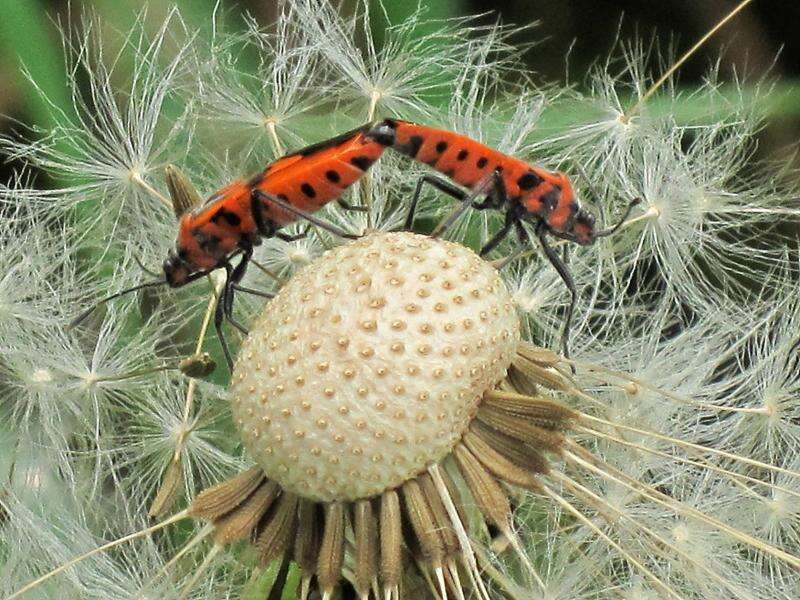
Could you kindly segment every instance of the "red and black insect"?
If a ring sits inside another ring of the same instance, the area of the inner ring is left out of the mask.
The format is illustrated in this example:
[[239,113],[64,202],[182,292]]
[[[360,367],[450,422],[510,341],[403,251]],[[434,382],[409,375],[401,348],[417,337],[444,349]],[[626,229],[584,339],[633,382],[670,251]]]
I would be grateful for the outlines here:
[[562,343],[565,356],[569,356],[568,339],[572,317],[577,298],[577,290],[567,266],[548,243],[548,235],[584,245],[593,244],[597,238],[610,235],[619,228],[639,199],[632,200],[624,215],[613,228],[596,231],[594,215],[582,208],[565,173],[551,172],[500,152],[461,134],[399,120],[387,119],[375,126],[376,133],[380,131],[389,140],[388,129],[394,132],[392,148],[442,173],[447,179],[433,175],[424,175],[418,182],[405,224],[406,229],[412,229],[414,214],[423,184],[427,183],[462,202],[463,211],[454,212],[438,231],[446,231],[466,208],[503,210],[505,214],[504,226],[481,248],[480,255],[485,255],[493,249],[514,229],[522,243],[528,243],[530,239],[524,223],[531,224],[546,256],[561,277],[571,294],[563,331]]
[[[228,365],[232,369],[233,360],[221,330],[223,317],[246,334],[246,329],[233,318],[232,310],[235,292],[240,291],[271,297],[266,293],[239,286],[255,248],[266,237],[276,237],[290,241],[302,236],[288,236],[279,229],[301,218],[343,237],[356,237],[330,225],[310,214],[336,199],[342,207],[351,210],[365,210],[345,203],[340,197],[345,189],[357,181],[394,141],[394,130],[380,124],[368,124],[278,159],[250,179],[236,181],[211,195],[205,202],[181,216],[175,248],[171,249],[163,265],[164,277],[131,288],[105,298],[99,304],[139,289],[166,284],[175,289],[198,279],[219,268],[226,269],[226,279],[215,313],[215,325]],[[73,321],[73,326],[78,324],[95,308],[97,304]],[[240,259],[236,267],[231,263],[238,255]]]

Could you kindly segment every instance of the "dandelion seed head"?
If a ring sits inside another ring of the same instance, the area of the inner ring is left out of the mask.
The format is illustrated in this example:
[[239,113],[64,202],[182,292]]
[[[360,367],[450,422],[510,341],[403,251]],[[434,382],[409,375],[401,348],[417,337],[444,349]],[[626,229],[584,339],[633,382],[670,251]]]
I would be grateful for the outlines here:
[[41,368],[36,368],[31,374],[31,382],[39,384],[45,384],[49,383],[53,381],[53,376],[51,372],[47,369]]
[[764,500],[764,507],[766,514],[766,524],[769,529],[780,527],[796,519],[800,513],[800,504],[797,497],[778,490],[775,490],[770,498]]
[[642,581],[641,577],[636,577],[631,585],[627,587],[622,593],[622,597],[628,600],[658,600],[659,596],[658,592],[649,587],[646,582]]
[[[223,28],[217,28],[208,46],[198,53],[198,68],[201,111],[218,136],[220,132],[217,124],[226,123],[226,129],[246,133],[242,137],[249,140],[254,129],[259,137],[266,131],[273,157],[283,154],[279,135],[289,135],[292,142],[301,141],[294,128],[299,118],[319,107],[325,96],[325,86],[310,85],[321,77],[317,45],[312,34],[297,17],[294,4],[285,2],[279,11],[273,30],[268,32],[251,17],[245,17],[245,29],[243,33],[230,32]],[[241,57],[253,51],[258,58],[254,73],[252,64],[243,64]],[[236,136],[231,136],[231,143],[236,143]]]
[[307,248],[296,245],[287,250],[287,260],[294,265],[299,267],[307,264],[311,262],[311,257]]
[[538,310],[545,306],[546,298],[519,290],[514,294],[512,298],[515,305],[525,312],[532,313],[538,312]]
[[337,248],[300,272],[276,297],[243,347],[234,374],[232,409],[246,444],[264,469],[290,491],[315,499],[354,499],[371,496],[399,484],[448,453],[473,416],[481,393],[504,375],[517,339],[517,325],[507,292],[494,270],[463,247],[410,234],[373,234],[354,244]]

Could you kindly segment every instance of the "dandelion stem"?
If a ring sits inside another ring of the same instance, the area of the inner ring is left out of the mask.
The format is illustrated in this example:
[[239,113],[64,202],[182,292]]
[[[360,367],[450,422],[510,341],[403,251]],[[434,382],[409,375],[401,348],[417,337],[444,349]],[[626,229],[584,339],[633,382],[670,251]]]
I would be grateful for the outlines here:
[[[364,203],[367,209],[367,230],[373,229],[374,223],[372,189],[372,181],[371,172],[368,172],[364,175],[361,187]],[[378,90],[372,90],[370,97],[370,103],[367,116],[367,122],[371,122],[374,120],[378,104],[383,94]]]
[[530,591],[519,586],[510,578],[496,568],[484,549],[479,544],[475,543],[473,547],[475,554],[479,559],[484,572],[499,586],[500,586],[507,595],[514,600],[528,600],[530,597]]
[[604,410],[608,409],[608,406],[599,400],[590,395],[586,393],[581,389],[577,387],[573,386],[567,391],[570,393],[587,401]]
[[277,135],[276,126],[276,120],[271,117],[266,120],[265,124],[271,139],[275,152],[277,156],[284,156],[285,150],[279,139]]
[[132,171],[129,176],[130,181],[131,181],[160,201],[171,210],[173,209],[172,202],[143,179],[141,175],[138,171]]
[[787,563],[796,569],[800,569],[800,557],[794,556],[780,549],[730,526],[692,507],[682,503],[627,475],[612,466],[575,443],[570,441],[566,442],[577,452],[602,465],[602,469],[581,458],[572,452],[565,449],[564,454],[565,458],[602,477],[617,483],[630,490],[641,494],[655,502],[670,509],[679,515],[691,517],[729,535],[733,538],[755,549]]
[[162,365],[162,366],[136,370],[131,372],[122,374],[98,377],[93,380],[93,383],[120,381],[139,377],[165,371],[175,370],[179,369],[177,365]]
[[370,97],[370,103],[367,118],[367,122],[371,122],[374,120],[377,107],[379,102],[382,97],[382,93],[378,90],[372,90]]
[[45,581],[79,563],[86,559],[122,544],[148,535],[166,527],[171,524],[188,517],[188,510],[184,510],[163,521],[152,526],[97,547],[63,564],[35,580],[29,583],[19,590],[11,595],[5,600],[13,600],[21,596]]
[[458,566],[456,562],[451,559],[448,563],[448,571],[453,581],[453,586],[456,592],[457,600],[466,600],[458,571]]
[[[221,277],[216,283],[209,274],[208,278],[213,288],[213,291],[209,298],[208,305],[202,321],[195,349],[195,355],[201,352],[208,329],[217,304],[220,300],[221,292],[225,282]],[[177,460],[182,451],[189,428],[187,427],[193,405],[195,392],[197,385],[197,379],[191,378],[188,383],[186,397],[182,419],[182,425],[173,456],[173,460]]]
[[702,452],[706,452],[756,467],[782,473],[793,477],[800,478],[800,473],[787,469],[721,450],[682,440],[656,432],[617,423],[583,413],[579,413],[579,419],[597,422],[613,428],[621,429],[648,436],[680,446],[694,449]]
[[729,13],[713,27],[693,46],[676,61],[645,93],[620,119],[623,123],[627,124],[632,116],[636,114],[643,104],[647,102],[652,95],[701,47],[720,29],[743,9],[753,0],[743,0]]
[[436,576],[439,592],[443,600],[448,600],[447,589],[445,581],[442,567],[436,567],[434,571]]
[[191,540],[166,563],[163,566],[155,575],[144,584],[133,600],[143,598],[143,592],[151,586],[160,578],[168,573],[169,569],[173,566],[193,548],[211,534],[214,530],[213,525],[209,524],[202,528]]
[[182,590],[177,600],[185,600],[193,588],[211,564],[216,556],[221,551],[223,547],[215,544],[211,549],[201,564],[197,568],[192,577]]
[[544,582],[530,560],[525,553],[518,536],[509,528],[508,530],[503,532],[503,534],[508,540],[516,554],[528,573],[532,576],[535,582],[543,594],[547,591]]
[[627,228],[636,223],[641,221],[653,219],[657,219],[661,215],[661,211],[655,206],[651,206],[641,214],[630,218],[621,223],[618,229],[619,230]]
[[541,486],[544,493],[554,500],[606,541],[606,543],[618,551],[623,558],[637,569],[659,589],[671,597],[681,599],[681,596],[663,582],[652,572],[618,544],[615,542],[596,525],[565,499],[546,485],[542,484]]

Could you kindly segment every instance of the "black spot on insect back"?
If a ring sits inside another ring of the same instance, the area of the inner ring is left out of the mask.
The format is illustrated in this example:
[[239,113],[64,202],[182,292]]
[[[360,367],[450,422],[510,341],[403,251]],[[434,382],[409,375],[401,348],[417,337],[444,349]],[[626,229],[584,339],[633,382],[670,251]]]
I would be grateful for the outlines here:
[[464,160],[468,157],[469,153],[466,149],[461,149],[463,150],[460,150],[457,156],[457,160],[459,161],[463,161]]
[[222,239],[215,235],[206,233],[199,229],[192,232],[193,236],[195,237],[200,247],[203,251],[213,255],[217,250]]
[[354,157],[350,160],[351,164],[352,164],[363,171],[367,171],[374,161],[366,156],[358,156]]
[[448,145],[446,141],[441,141],[436,144],[435,148],[437,153],[442,153],[447,149]]
[[329,170],[325,173],[326,179],[332,183],[337,183],[339,182],[341,178],[337,171],[333,170]]
[[488,163],[488,159],[486,157],[482,157],[477,160],[476,165],[479,169],[480,169],[484,168],[487,164]]
[[397,149],[401,152],[413,158],[417,155],[424,141],[422,136],[416,135],[412,135],[409,139],[408,143]]
[[528,171],[528,172],[524,174],[517,180],[517,184],[521,190],[529,190],[534,188],[538,186],[543,180],[532,171]]
[[560,190],[557,189],[553,189],[542,195],[540,199],[542,204],[548,213],[552,212],[556,207],[560,198]]
[[213,215],[211,219],[213,222],[218,224],[223,221],[227,224],[233,227],[238,227],[241,223],[241,219],[236,213],[229,211],[222,207]]
[[301,186],[301,191],[309,198],[313,198],[316,196],[316,192],[314,188],[308,183],[303,183]]

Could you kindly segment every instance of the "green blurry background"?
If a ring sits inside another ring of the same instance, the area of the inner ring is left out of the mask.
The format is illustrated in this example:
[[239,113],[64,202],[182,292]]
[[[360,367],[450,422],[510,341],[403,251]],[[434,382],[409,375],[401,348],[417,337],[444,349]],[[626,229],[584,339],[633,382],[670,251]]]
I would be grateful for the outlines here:
[[[579,84],[592,63],[609,55],[618,40],[648,42],[656,38],[661,49],[672,46],[681,54],[738,3],[731,0],[594,1],[590,0],[496,0],[490,3],[477,0],[430,0],[424,3],[430,17],[461,16],[489,11],[481,19],[488,24],[499,17],[506,23],[522,24],[538,23],[516,39],[522,44],[536,42],[523,56],[539,81]],[[792,158],[800,129],[800,2],[755,0],[680,70],[679,86],[688,90],[700,82],[709,65],[720,57],[723,80],[743,77],[754,81],[767,74],[776,85],[764,106],[768,124],[759,136],[759,158]],[[58,107],[69,108],[59,34],[55,23],[78,19],[83,8],[90,8],[100,16],[105,31],[117,40],[119,32],[128,31],[143,3],[135,0],[75,0],[70,3],[57,0],[0,0],[0,132],[25,131],[24,124],[48,128],[52,114],[22,73],[23,66]],[[229,14],[248,11],[264,24],[271,23],[277,8],[273,0],[229,0],[222,5]],[[207,25],[216,0],[181,0],[177,3],[190,24]],[[417,2],[409,0],[385,0],[386,13],[391,20],[400,20],[417,8]],[[150,0],[148,18],[156,29],[172,0]],[[689,98],[680,107],[684,119],[707,111],[707,107],[693,105]],[[15,165],[7,161],[0,165],[0,175],[6,181]],[[375,36],[380,41],[382,12],[375,10]],[[341,11],[352,10],[352,0],[343,1]]]

